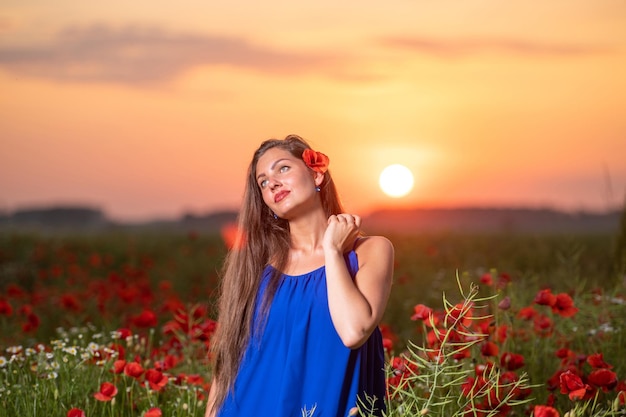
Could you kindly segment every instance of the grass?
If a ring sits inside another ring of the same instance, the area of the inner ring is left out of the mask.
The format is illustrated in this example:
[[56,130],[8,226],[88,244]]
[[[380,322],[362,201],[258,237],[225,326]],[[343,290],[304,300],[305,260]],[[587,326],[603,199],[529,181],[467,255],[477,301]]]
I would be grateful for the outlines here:
[[[387,346],[390,394],[387,415],[529,415],[539,405],[554,407],[562,413],[573,410],[582,415],[620,415],[620,385],[609,388],[588,383],[596,369],[585,358],[600,354],[622,384],[626,375],[626,361],[623,357],[624,335],[624,272],[617,262],[621,235],[562,236],[433,234],[421,236],[389,236],[396,248],[395,282],[383,322]],[[83,236],[0,235],[0,416],[68,416],[81,410],[90,416],[156,416],[158,411],[167,416],[201,416],[211,372],[206,355],[215,324],[214,307],[217,272],[226,250],[219,236],[189,235],[138,235],[118,234]],[[573,401],[560,388],[560,374],[573,368],[593,390],[593,398]],[[564,309],[536,302],[540,291],[549,289],[551,295],[567,294],[577,311],[569,317]],[[94,398],[104,383],[112,383],[118,391],[106,402]],[[419,304],[432,310],[426,319],[410,319]],[[506,358],[523,358],[523,365],[513,370]],[[141,373],[128,364],[141,364]],[[367,416],[367,400],[360,409]],[[520,314],[533,310],[532,318]],[[488,353],[486,346],[499,351]]]

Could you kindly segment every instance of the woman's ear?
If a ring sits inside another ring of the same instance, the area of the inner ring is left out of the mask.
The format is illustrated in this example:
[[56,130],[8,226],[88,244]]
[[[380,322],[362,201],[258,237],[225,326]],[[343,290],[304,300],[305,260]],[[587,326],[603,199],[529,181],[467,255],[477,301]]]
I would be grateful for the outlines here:
[[314,180],[316,186],[320,186],[322,183],[324,179],[325,174],[320,172],[315,171]]

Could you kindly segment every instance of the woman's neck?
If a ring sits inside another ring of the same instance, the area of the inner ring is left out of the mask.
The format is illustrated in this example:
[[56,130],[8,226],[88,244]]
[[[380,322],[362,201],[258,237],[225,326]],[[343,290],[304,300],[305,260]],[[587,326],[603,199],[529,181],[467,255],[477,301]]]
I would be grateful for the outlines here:
[[321,249],[322,241],[328,222],[325,213],[320,209],[313,212],[308,215],[300,217],[289,221],[290,233],[291,249],[298,252],[311,253]]

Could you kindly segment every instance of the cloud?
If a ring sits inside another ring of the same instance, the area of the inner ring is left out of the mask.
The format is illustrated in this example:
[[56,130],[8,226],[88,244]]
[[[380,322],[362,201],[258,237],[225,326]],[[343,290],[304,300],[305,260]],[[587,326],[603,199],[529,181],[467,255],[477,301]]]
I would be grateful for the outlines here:
[[48,44],[31,45],[26,47],[0,47],[0,66],[16,74],[65,81],[79,81],[112,82],[136,84],[169,81],[192,67],[205,65],[228,66],[279,75],[324,71],[337,60],[336,56],[312,53],[282,51],[253,43],[241,38],[192,34],[172,34],[161,30],[130,27],[116,30],[106,26],[91,26],[80,28],[72,28],[62,31]]
[[526,40],[487,38],[445,39],[426,37],[390,37],[381,39],[380,43],[385,47],[404,48],[420,53],[435,55],[441,57],[462,57],[486,52],[499,53],[537,57],[556,57],[581,56],[611,52],[611,48],[600,46],[561,43],[535,42]]

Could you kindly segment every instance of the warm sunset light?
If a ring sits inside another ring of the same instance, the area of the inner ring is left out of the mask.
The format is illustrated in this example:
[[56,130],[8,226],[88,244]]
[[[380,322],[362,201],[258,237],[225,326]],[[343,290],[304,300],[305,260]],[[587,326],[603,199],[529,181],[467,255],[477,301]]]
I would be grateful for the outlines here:
[[[366,214],[402,195],[399,206],[508,206],[553,207],[570,211],[615,209],[622,206],[626,191],[626,150],[624,109],[626,105],[626,3],[613,0],[536,2],[484,0],[479,8],[468,2],[367,2],[302,1],[225,2],[219,7],[200,1],[163,2],[111,0],[77,8],[75,0],[35,1],[7,0],[0,10],[0,219],[22,209],[64,205],[96,207],[116,221],[140,221],[239,209],[248,161],[261,140],[297,134],[330,157],[332,174],[348,210]],[[419,193],[410,192],[409,179],[394,173],[381,192],[371,193],[382,168],[400,163],[419,176]]]
[[411,190],[413,188],[414,180],[412,172],[405,166],[398,164],[394,164],[386,167],[381,173],[379,179],[379,185],[384,193],[391,197],[398,198],[407,195]]

